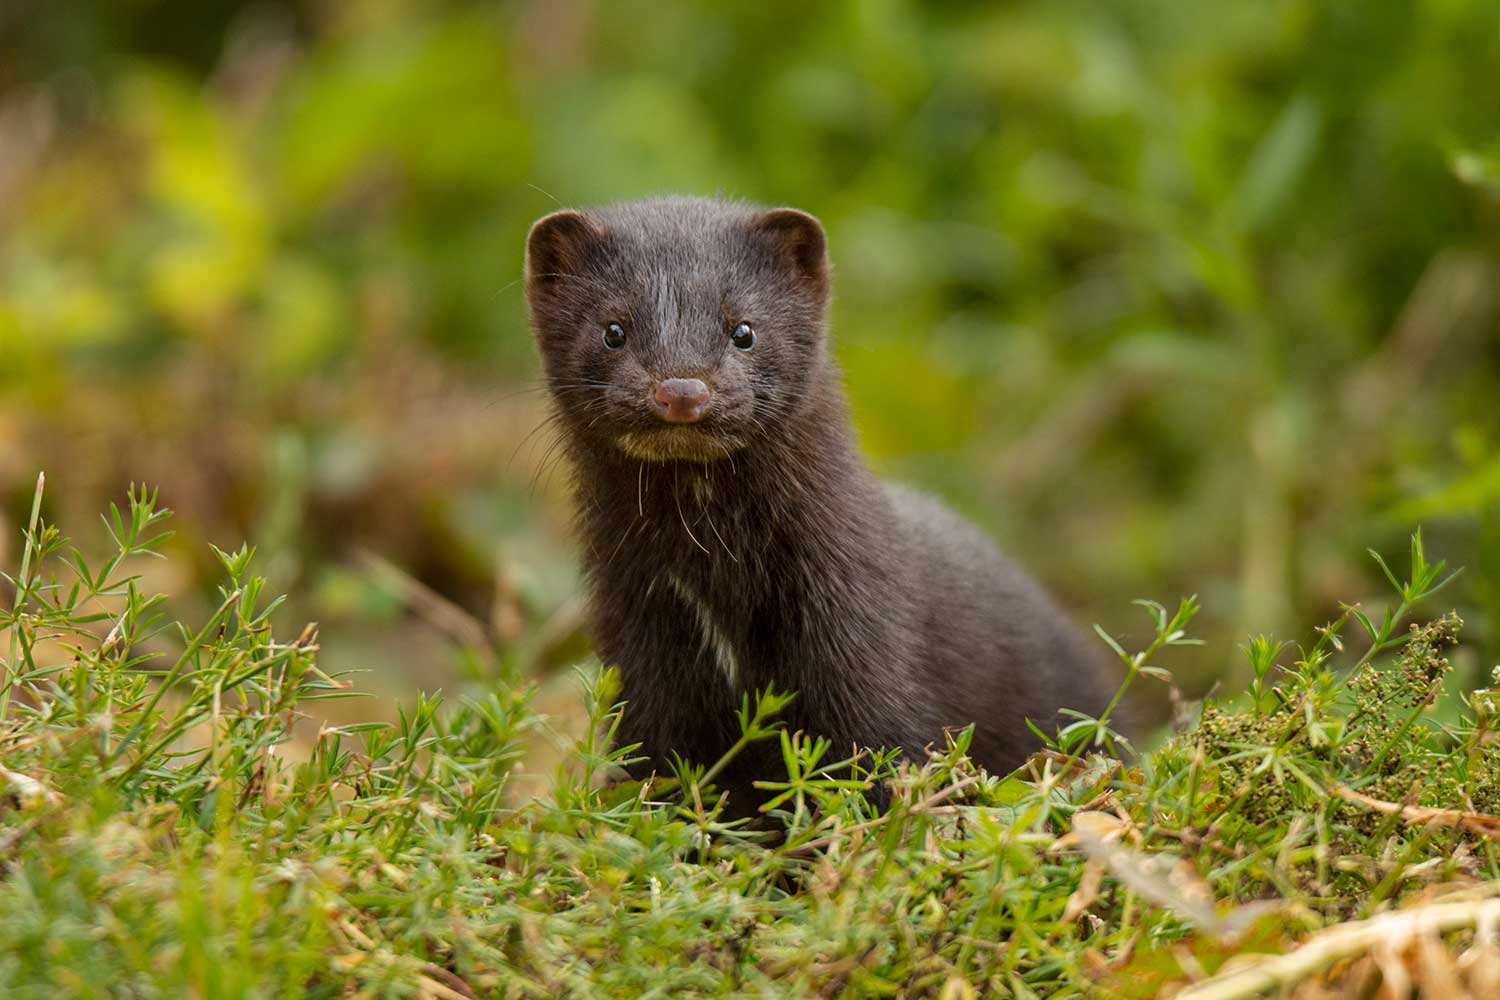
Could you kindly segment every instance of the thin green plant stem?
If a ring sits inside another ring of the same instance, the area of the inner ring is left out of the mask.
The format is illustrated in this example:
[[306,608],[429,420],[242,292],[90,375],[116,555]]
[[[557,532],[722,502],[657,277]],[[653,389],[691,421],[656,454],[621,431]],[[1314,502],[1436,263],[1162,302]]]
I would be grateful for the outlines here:
[[14,683],[20,633],[19,615],[29,591],[29,577],[33,554],[37,547],[37,531],[45,485],[45,472],[39,472],[28,524],[19,577],[16,581],[16,592],[12,612],[10,652],[5,665],[6,673],[4,681],[0,686],[0,724],[6,720],[11,693]]

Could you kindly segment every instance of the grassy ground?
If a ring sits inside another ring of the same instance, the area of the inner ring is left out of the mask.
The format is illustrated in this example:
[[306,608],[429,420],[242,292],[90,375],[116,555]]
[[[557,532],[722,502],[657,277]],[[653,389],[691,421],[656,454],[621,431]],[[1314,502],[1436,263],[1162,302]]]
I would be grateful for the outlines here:
[[[174,623],[168,599],[140,590],[135,569],[164,536],[166,513],[140,492],[106,518],[115,549],[85,558],[34,516],[0,621],[5,671],[0,711],[0,977],[13,997],[95,996],[1096,996],[1238,998],[1282,990],[1291,995],[1491,996],[1500,980],[1500,861],[1489,838],[1500,831],[1500,755],[1491,732],[1498,703],[1490,691],[1443,694],[1460,621],[1425,609],[1446,578],[1415,540],[1389,609],[1351,608],[1300,646],[1258,636],[1243,647],[1255,678],[1249,692],[1179,709],[1176,729],[1153,751],[1137,755],[1103,719],[1071,718],[1019,773],[985,776],[967,763],[962,733],[919,767],[877,757],[848,777],[831,748],[775,726],[783,695],[765,694],[741,712],[745,740],[779,740],[789,771],[769,811],[774,836],[720,818],[711,761],[645,785],[598,780],[630,749],[607,749],[615,688],[609,671],[580,675],[595,734],[572,747],[544,798],[522,798],[510,787],[523,746],[544,725],[520,686],[492,680],[453,698],[422,697],[393,724],[324,725],[299,753],[288,749],[297,720],[320,715],[319,699],[357,697],[351,681],[319,670],[317,628],[283,621],[247,550],[222,553],[222,603],[206,621]],[[1171,680],[1158,662],[1188,638],[1195,600],[1172,610],[1146,604],[1154,636],[1142,650],[1120,649],[1122,686]],[[874,781],[890,782],[892,805],[876,815],[860,792]]]

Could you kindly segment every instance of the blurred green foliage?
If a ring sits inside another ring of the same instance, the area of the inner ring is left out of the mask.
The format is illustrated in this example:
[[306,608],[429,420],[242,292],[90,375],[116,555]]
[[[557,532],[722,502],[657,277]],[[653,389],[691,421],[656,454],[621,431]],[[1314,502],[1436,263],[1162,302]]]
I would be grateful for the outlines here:
[[[13,527],[40,466],[62,484],[75,522],[132,479],[158,483],[183,523],[226,545],[251,536],[321,618],[382,617],[403,636],[400,608],[351,566],[356,549],[375,549],[498,630],[547,620],[571,590],[563,477],[544,474],[541,401],[518,278],[526,226],[550,208],[672,191],[716,192],[813,210],[828,225],[839,279],[834,325],[863,442],[882,471],[931,486],[988,527],[1086,618],[1129,632],[1129,598],[1200,592],[1209,636],[1240,639],[1248,625],[1290,632],[1336,616],[1337,598],[1374,589],[1363,548],[1390,546],[1423,520],[1435,549],[1469,570],[1455,598],[1492,662],[1500,653],[1500,17],[1492,0],[1316,0],[1257,3],[920,2],[446,2],[49,4],[24,0],[0,13],[0,485]],[[205,579],[214,571],[191,529],[181,540]]]

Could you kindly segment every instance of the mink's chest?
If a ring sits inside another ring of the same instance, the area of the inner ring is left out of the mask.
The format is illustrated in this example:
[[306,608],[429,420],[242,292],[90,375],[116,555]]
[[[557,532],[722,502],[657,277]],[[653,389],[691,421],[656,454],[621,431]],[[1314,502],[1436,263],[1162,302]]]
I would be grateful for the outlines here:
[[[799,637],[805,633],[803,617],[826,602],[815,590],[815,577],[798,546],[742,513],[701,510],[641,529],[639,542],[626,561],[632,565],[624,573],[605,573],[599,584],[641,597],[636,603],[606,602],[618,613],[634,617],[627,627],[650,630],[679,663],[697,663],[715,672],[737,696],[786,679],[792,662],[799,654]],[[627,626],[626,622],[602,622],[603,627]]]
[[596,634],[607,642],[601,652],[623,664],[630,659],[643,675],[725,686],[737,704],[740,696],[768,686],[803,687],[833,651],[829,639],[849,616],[842,596],[848,588],[833,526],[844,522],[827,514],[809,523],[809,511],[786,495],[787,475],[766,475],[748,455],[740,455],[737,462],[696,469],[642,465],[596,492],[583,509],[596,599]]

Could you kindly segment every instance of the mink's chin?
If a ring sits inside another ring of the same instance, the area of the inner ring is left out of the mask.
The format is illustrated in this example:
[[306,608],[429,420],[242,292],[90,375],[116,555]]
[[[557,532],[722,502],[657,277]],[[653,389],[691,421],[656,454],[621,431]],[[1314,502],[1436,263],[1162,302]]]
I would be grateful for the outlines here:
[[737,436],[711,432],[701,427],[664,425],[655,429],[622,433],[614,439],[618,447],[632,458],[650,461],[684,461],[709,462],[725,458],[745,445]]

